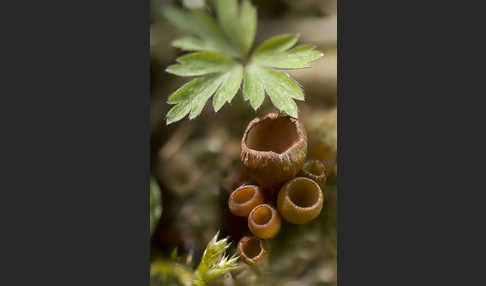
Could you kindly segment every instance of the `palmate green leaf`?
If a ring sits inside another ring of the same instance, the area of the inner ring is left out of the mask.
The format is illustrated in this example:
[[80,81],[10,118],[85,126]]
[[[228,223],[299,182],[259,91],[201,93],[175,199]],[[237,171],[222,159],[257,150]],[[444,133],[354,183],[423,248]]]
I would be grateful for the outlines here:
[[177,59],[178,64],[169,66],[166,71],[179,76],[202,76],[192,80],[180,88],[169,97],[168,103],[174,105],[167,114],[167,124],[180,120],[188,115],[191,120],[200,114],[210,97],[214,95],[213,100],[213,108],[217,113],[226,103],[230,103],[243,83],[242,93],[245,100],[256,110],[262,105],[267,94],[275,107],[282,112],[294,117],[298,116],[297,106],[294,100],[304,100],[304,94],[299,85],[285,73],[274,69],[292,69],[309,67],[311,62],[323,56],[321,52],[317,51],[311,46],[304,46],[294,47],[298,41],[299,36],[295,34],[285,34],[271,38],[258,47],[250,57],[247,65],[243,67],[239,59],[247,59],[247,54],[251,49],[255,36],[257,20],[256,10],[251,4],[249,0],[211,0],[212,7],[216,12],[217,20],[211,17],[201,9],[197,9],[187,12],[176,9],[167,9],[166,16],[178,27],[194,34],[197,37],[185,37],[174,41],[172,45],[187,51],[197,51]]
[[301,46],[290,49],[298,40],[298,35],[283,35],[272,38],[261,45],[252,56],[252,62],[262,66],[285,69],[293,69],[310,67],[310,62],[314,61],[323,56],[323,53],[315,50],[313,46]]
[[302,91],[293,80],[281,72],[266,68],[261,68],[261,75],[264,86],[266,92],[269,96],[274,106],[281,111],[282,111],[295,118],[299,117],[298,116],[298,111],[297,106],[293,99],[294,98],[300,100],[304,99]]
[[284,51],[289,49],[297,43],[299,36],[295,34],[285,34],[283,35],[275,36],[266,41],[257,48],[253,54],[251,58],[261,57],[272,54],[272,53]]
[[248,0],[244,0],[241,5],[240,12],[240,25],[241,29],[240,35],[240,39],[244,54],[247,54],[250,50],[252,46],[255,36],[257,24],[257,13],[255,7],[251,5],[251,4]]
[[169,97],[168,104],[177,104],[167,113],[167,124],[177,121],[185,117],[190,112],[189,118],[192,119],[199,115],[207,101],[216,90],[221,82],[221,74],[212,74],[194,79],[180,88]]
[[190,111],[191,110],[191,106],[190,101],[183,101],[185,102],[180,102],[170,109],[166,116],[166,124],[168,125],[172,123],[180,120],[186,116]]
[[225,102],[230,102],[237,92],[241,84],[243,68],[240,64],[235,64],[223,72],[213,73],[194,79],[177,90],[169,98],[168,103],[176,105],[168,112],[166,122],[169,124],[179,120],[189,114],[189,119],[193,119],[200,114],[209,98],[216,92],[213,103],[213,107],[217,111],[223,106]]
[[283,96],[294,99],[304,101],[304,96],[303,92],[301,88],[289,75],[279,71],[268,68],[261,68],[261,72],[260,74],[266,90],[269,94],[269,89],[273,89]]
[[223,30],[230,39],[237,45],[239,45],[240,23],[234,20],[238,18],[238,0],[216,0],[215,3],[217,14],[218,20]]
[[214,0],[218,18],[218,20],[226,35],[232,42],[242,53],[244,57],[251,48],[255,36],[257,21],[256,9],[251,4],[248,0],[243,0],[238,10],[238,0]]
[[206,42],[200,39],[193,37],[182,37],[184,38],[177,39],[172,42],[172,46],[186,51],[203,51],[214,52],[218,52],[218,50],[213,47]]
[[165,16],[176,26],[197,36],[202,41],[198,44],[204,43],[203,46],[209,47],[208,51],[218,52],[231,57],[235,57],[239,56],[239,53],[227,39],[224,32],[214,19],[207,14],[203,9],[196,9],[189,11],[184,11],[176,8],[166,7],[163,11]]
[[263,84],[260,80],[258,72],[259,72],[258,67],[254,65],[250,65],[246,67],[245,72],[244,82],[243,89],[243,95],[245,100],[249,101],[255,112],[261,105],[263,103],[265,94]]
[[225,74],[220,87],[216,93],[213,99],[213,108],[217,113],[227,101],[229,104],[236,94],[239,89],[241,85],[243,74],[243,67],[240,65],[236,65],[233,69]]
[[181,64],[172,65],[167,68],[166,71],[173,74],[180,76],[194,76],[203,75],[211,73],[222,72],[227,71],[238,64],[230,58],[220,54],[205,52],[198,52],[182,56],[176,60]]
[[255,110],[260,106],[264,98],[264,91],[268,94],[274,106],[291,116],[297,118],[298,116],[297,106],[293,99],[300,100],[304,100],[303,92],[299,85],[283,72],[274,70],[264,67],[253,65],[247,67],[245,74],[244,93],[245,100],[250,100],[250,103]]
[[265,56],[255,57],[254,59],[259,65],[276,68],[286,69],[290,69],[305,68],[310,67],[310,62],[315,60],[323,56],[323,53],[315,50],[313,46],[300,46],[284,52],[279,52]]

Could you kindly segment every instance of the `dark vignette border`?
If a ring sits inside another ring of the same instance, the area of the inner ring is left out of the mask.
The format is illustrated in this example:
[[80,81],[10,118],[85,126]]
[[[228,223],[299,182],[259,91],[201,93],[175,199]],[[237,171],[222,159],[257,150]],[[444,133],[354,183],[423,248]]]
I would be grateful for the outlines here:
[[[483,104],[476,103],[479,94],[484,94],[484,81],[478,80],[484,60],[484,44],[479,42],[478,34],[484,34],[484,18],[480,14],[484,11],[464,2],[458,4],[430,1],[393,2],[389,1],[352,1],[338,0],[338,173],[338,286],[365,285],[479,285],[484,284],[484,226],[484,215],[479,214],[485,201],[476,197],[484,188],[483,175],[484,149],[484,141],[476,137],[484,128]],[[454,33],[459,37],[451,45],[451,38]],[[344,13],[346,17],[346,32],[344,28]]]
[[2,267],[0,285],[149,285],[149,1],[50,1],[7,1],[0,4],[2,17],[2,43],[0,50],[2,75],[0,112],[2,133],[0,163],[2,170],[0,208],[1,239],[0,247]]

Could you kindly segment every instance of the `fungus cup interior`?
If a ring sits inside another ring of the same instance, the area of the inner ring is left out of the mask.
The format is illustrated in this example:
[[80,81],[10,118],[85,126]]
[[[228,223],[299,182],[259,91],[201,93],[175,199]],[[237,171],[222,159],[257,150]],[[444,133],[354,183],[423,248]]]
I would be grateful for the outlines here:
[[272,211],[268,206],[264,205],[263,206],[259,206],[254,210],[252,214],[252,218],[255,223],[259,225],[263,225],[267,223],[271,220],[273,213],[272,215]]
[[251,259],[259,255],[262,250],[261,245],[260,247],[260,242],[258,239],[254,238],[248,238],[250,239],[246,240],[242,246],[242,249],[244,253],[247,257]]
[[325,164],[317,160],[313,160],[305,163],[303,167],[304,171],[319,176],[325,174],[326,170]]
[[237,190],[231,194],[233,201],[239,204],[242,204],[247,202],[253,198],[255,194],[255,190],[253,187],[249,186],[247,187],[243,187]]
[[280,117],[275,119],[267,118],[257,123],[249,130],[246,142],[248,148],[258,151],[272,151],[279,154],[283,153],[300,140],[296,123],[289,117]]
[[288,192],[289,198],[293,203],[299,207],[304,208],[311,207],[318,202],[319,198],[319,194],[320,190],[315,184],[315,183],[310,180],[299,179],[301,180],[295,180],[290,187]]

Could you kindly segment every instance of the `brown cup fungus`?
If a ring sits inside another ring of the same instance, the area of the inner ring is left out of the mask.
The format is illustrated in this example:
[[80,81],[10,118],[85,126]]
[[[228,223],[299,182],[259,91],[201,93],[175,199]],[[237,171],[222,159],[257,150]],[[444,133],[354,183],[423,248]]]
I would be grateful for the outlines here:
[[239,254],[241,259],[248,264],[253,265],[258,264],[264,261],[265,257],[267,256],[267,252],[264,247],[263,241],[255,237],[248,236],[244,236],[239,242],[237,246],[237,251]]
[[296,224],[301,224],[309,222],[318,216],[321,212],[324,200],[324,196],[318,184],[314,181],[308,178],[302,177],[297,177],[287,182],[281,189],[278,195],[277,202],[277,206],[281,216],[289,222]]
[[234,190],[231,194],[228,200],[228,205],[231,213],[235,215],[244,217],[249,215],[253,208],[263,203],[264,199],[262,191],[260,187],[253,185],[243,185]]
[[262,204],[255,207],[250,213],[248,217],[248,226],[251,232],[257,237],[263,239],[268,239],[273,237],[279,232],[281,224],[281,219],[279,214],[274,207],[267,204]]
[[327,178],[327,169],[326,163],[320,160],[312,159],[314,160],[309,160],[305,162],[301,171],[300,175],[311,179],[318,183],[322,190]]
[[264,188],[270,188],[275,187],[296,176],[301,169],[306,159],[307,151],[307,137],[303,125],[297,119],[287,116],[281,116],[277,113],[270,113],[261,118],[256,118],[249,123],[242,138],[241,147],[241,160],[257,183]]

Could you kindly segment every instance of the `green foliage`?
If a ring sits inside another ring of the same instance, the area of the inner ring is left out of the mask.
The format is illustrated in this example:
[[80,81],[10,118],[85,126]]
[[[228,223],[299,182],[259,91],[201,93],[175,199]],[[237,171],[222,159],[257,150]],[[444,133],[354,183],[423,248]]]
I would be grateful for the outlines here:
[[153,232],[162,213],[162,204],[161,192],[159,187],[154,178],[151,177],[150,180],[150,235]]
[[179,76],[196,76],[208,74],[213,73],[225,72],[229,70],[239,63],[223,55],[215,53],[203,52],[198,53],[194,53],[178,58],[177,60],[180,64],[169,66],[166,70],[167,72],[172,73]]
[[290,49],[291,47],[295,45],[298,40],[298,36],[293,34],[289,35],[284,35],[271,38],[260,46],[254,53],[252,57],[253,62],[257,63],[262,66],[284,69],[293,69],[310,67],[310,62],[318,59],[324,55],[321,52],[314,50],[314,47],[305,45]]
[[174,41],[172,45],[183,50],[195,52],[181,57],[177,59],[178,64],[169,66],[166,71],[179,76],[201,76],[192,80],[174,92],[169,98],[168,103],[176,105],[167,113],[167,124],[178,121],[189,114],[189,120],[199,116],[207,101],[213,96],[213,107],[216,112],[220,110],[225,103],[230,103],[243,83],[242,93],[245,100],[249,102],[255,111],[262,105],[266,93],[275,107],[280,111],[297,118],[298,114],[297,106],[294,100],[304,100],[304,94],[299,85],[285,73],[274,69],[293,69],[310,67],[311,62],[323,56],[321,52],[317,51],[311,46],[301,46],[292,48],[298,41],[298,35],[290,34],[273,37],[262,44],[248,57],[255,37],[257,22],[256,10],[248,0],[243,0],[239,6],[237,0],[212,0],[212,7],[217,15],[217,20],[210,16],[202,9],[183,11],[172,8],[164,10],[166,17],[178,27],[197,36],[195,37],[185,37]]
[[260,66],[256,64],[251,64],[246,68],[245,80],[243,92],[245,99],[250,101],[250,103],[255,110],[257,110],[263,102],[264,96],[264,90],[269,96],[272,102],[279,110],[284,111],[292,117],[298,117],[297,105],[295,103],[293,99],[304,100],[303,92],[296,82],[291,79],[288,75],[283,73],[283,72]]
[[219,233],[219,231],[208,244],[204,252],[200,263],[195,271],[193,273],[187,266],[177,263],[177,247],[172,251],[170,261],[160,260],[154,262],[151,266],[151,277],[153,278],[157,277],[163,280],[168,280],[174,278],[178,280],[180,284],[187,286],[204,286],[210,281],[235,269],[238,267],[237,261],[239,256],[233,255],[231,256],[225,255],[226,250],[230,245],[227,238],[221,240],[217,240]]
[[165,16],[175,25],[180,28],[197,36],[200,47],[195,50],[204,51],[217,52],[231,57],[235,57],[239,55],[238,50],[233,47],[226,39],[223,31],[216,21],[211,17],[202,9],[195,9],[188,12],[172,8],[167,8],[165,11]]
[[239,51],[244,56],[246,56],[252,45],[255,36],[257,20],[256,15],[256,11],[249,1],[243,1],[239,12],[238,14],[238,4],[236,0],[226,0],[222,1],[214,1],[215,3],[218,19],[220,25],[231,42]]
[[205,281],[211,280],[217,277],[237,268],[236,260],[239,258],[235,255],[230,257],[223,254],[230,245],[227,238],[218,241],[217,239],[219,231],[208,244],[203,254],[203,256],[199,265],[195,272],[197,279]]

